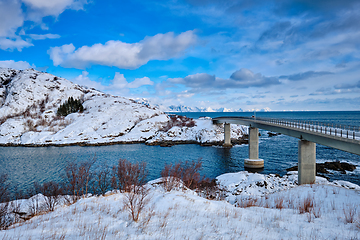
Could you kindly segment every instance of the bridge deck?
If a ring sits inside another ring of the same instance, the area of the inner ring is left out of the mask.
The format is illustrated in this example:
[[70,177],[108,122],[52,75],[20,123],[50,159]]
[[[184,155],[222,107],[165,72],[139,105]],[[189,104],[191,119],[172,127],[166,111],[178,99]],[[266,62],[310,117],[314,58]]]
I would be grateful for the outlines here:
[[314,128],[314,126],[308,125],[308,129],[301,128],[296,122],[292,122],[282,123],[274,121],[265,120],[249,118],[241,117],[220,117],[212,119],[214,123],[222,123],[239,124],[262,129],[283,134],[303,140],[305,140],[323,145],[345,151],[351,153],[355,154],[360,155],[360,142],[356,137],[358,133],[351,132],[350,137],[348,132],[346,133],[349,138],[345,137],[337,136],[340,134],[340,130],[336,135],[333,128],[333,135],[329,134],[329,131],[326,135],[326,131]]

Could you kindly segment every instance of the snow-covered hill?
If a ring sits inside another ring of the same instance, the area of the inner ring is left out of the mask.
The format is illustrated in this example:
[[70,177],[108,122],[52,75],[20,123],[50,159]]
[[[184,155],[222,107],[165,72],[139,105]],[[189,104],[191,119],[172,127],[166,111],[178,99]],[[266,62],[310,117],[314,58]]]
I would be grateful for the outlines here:
[[[129,99],[111,95],[92,89],[75,84],[65,79],[31,69],[19,70],[0,68],[0,144],[40,145],[45,144],[49,145],[70,144],[102,144],[128,142],[150,142],[154,144],[164,141],[195,141],[199,143],[205,143],[223,140],[223,127],[212,124],[211,119],[204,119],[194,120],[183,118],[171,118],[158,108]],[[85,109],[83,113],[72,113],[65,117],[60,117],[56,114],[59,106],[70,97],[81,100]],[[234,126],[232,128],[232,138],[240,138],[247,129],[241,126]]]

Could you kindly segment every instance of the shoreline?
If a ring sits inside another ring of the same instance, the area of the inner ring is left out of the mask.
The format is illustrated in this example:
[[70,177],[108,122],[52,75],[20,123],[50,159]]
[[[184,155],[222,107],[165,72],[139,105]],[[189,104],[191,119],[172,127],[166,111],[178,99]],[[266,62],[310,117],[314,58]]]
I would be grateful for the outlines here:
[[[28,144],[6,143],[0,143],[0,147],[55,147],[78,146],[102,146],[115,145],[136,144],[144,144],[148,146],[153,146],[170,147],[175,145],[190,144],[195,144],[206,147],[207,146],[221,146],[223,143],[223,141],[217,141],[201,143],[194,140],[184,140],[164,141],[160,141],[148,143],[144,141],[119,141],[115,142],[93,143],[82,142],[68,143],[62,143],[56,144],[52,143],[34,144]],[[247,144],[248,140],[244,138],[239,139],[232,139],[232,145],[238,145]]]

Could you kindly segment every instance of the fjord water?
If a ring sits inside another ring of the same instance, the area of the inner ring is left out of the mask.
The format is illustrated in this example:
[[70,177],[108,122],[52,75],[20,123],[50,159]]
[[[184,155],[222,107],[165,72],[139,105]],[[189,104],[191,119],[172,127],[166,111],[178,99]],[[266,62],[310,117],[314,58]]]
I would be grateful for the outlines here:
[[[177,145],[171,147],[149,146],[142,144],[128,144],[124,145],[94,146],[41,147],[0,147],[0,173],[7,173],[9,177],[9,182],[12,191],[26,190],[32,187],[34,182],[61,181],[66,166],[69,162],[89,160],[96,156],[97,160],[93,167],[95,171],[105,165],[115,165],[120,158],[135,162],[146,162],[149,173],[149,180],[160,177],[160,173],[164,165],[181,161],[202,159],[203,165],[202,173],[208,177],[213,178],[223,173],[243,171],[244,159],[248,157],[248,145],[236,146],[230,149],[219,147],[204,147],[194,144]],[[260,130],[259,156],[264,159],[265,165],[262,174],[275,173],[282,175],[287,174],[285,169],[297,164],[297,149],[298,139],[283,135],[272,137],[268,137],[267,131]],[[352,112],[263,112],[255,113],[257,117],[282,118],[322,122],[329,124],[342,124],[360,127],[360,111]],[[344,161],[357,165],[357,170],[343,174],[335,171],[327,175],[332,180],[346,180],[360,185],[360,156],[323,146],[317,144],[316,154],[317,162],[334,161]],[[176,113],[194,118],[202,116],[216,117],[221,116],[250,116],[255,114],[248,112],[244,113]]]

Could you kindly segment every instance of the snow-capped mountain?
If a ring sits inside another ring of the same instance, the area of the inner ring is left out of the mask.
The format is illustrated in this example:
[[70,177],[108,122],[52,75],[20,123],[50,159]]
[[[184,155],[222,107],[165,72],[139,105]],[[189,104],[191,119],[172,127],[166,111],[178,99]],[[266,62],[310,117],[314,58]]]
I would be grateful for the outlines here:
[[210,107],[205,108],[199,107],[192,107],[180,105],[176,106],[172,105],[168,107],[166,111],[171,112],[241,112],[243,111],[241,108],[237,110],[231,109],[233,108],[227,109],[229,108],[223,108],[213,109]]
[[157,104],[152,103],[149,99],[143,98],[139,98],[137,99],[132,99],[135,101],[144,105],[149,106],[155,106],[165,112],[242,112],[244,111],[240,108],[241,109],[223,108],[213,109],[210,107],[205,108],[203,107],[193,107],[182,105],[175,105],[165,106]]
[[[0,68],[0,144],[33,144],[37,145],[48,144],[54,145],[65,144],[100,144],[128,142],[147,142],[153,144],[164,141],[193,141],[201,143],[219,141],[223,140],[223,127],[213,125],[210,119],[193,120],[185,118],[171,118],[157,107],[151,105],[145,101],[141,103],[122,97],[114,96],[92,89],[75,84],[63,78],[31,69],[19,70]],[[63,117],[57,115],[57,109],[70,97],[81,100],[85,111],[81,113],[73,113]],[[232,131],[232,138],[240,138],[245,130],[240,126],[233,126]]]

